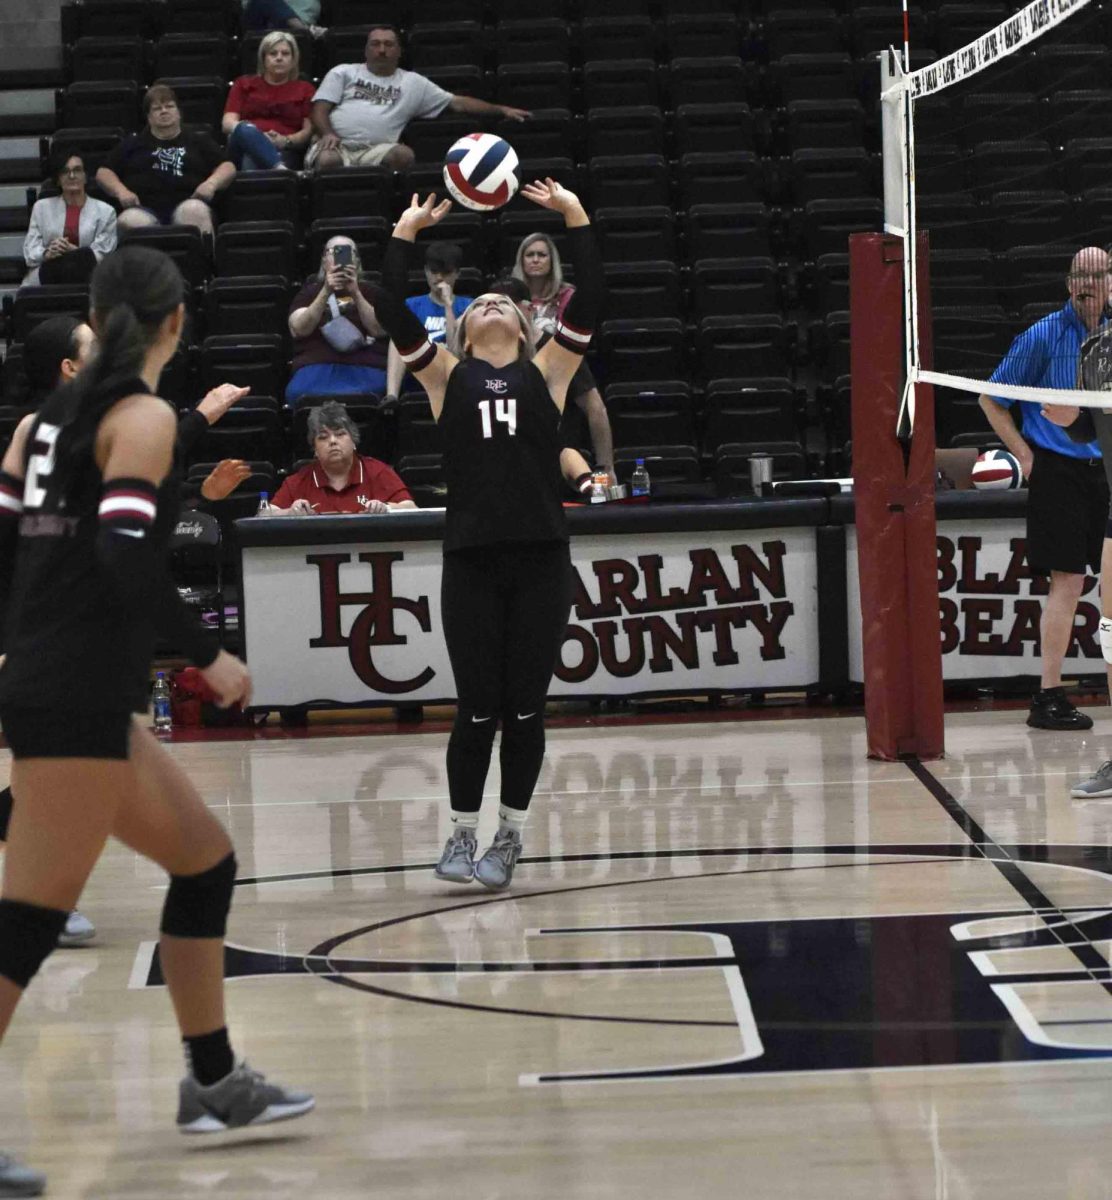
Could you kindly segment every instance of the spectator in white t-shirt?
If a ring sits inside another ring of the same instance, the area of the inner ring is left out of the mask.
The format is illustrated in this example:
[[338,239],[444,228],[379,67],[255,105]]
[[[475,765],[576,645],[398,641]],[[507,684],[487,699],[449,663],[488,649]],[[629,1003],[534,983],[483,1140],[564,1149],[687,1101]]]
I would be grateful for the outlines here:
[[480,115],[498,115],[515,120],[524,120],[530,115],[527,111],[448,92],[422,75],[399,68],[401,45],[399,33],[393,26],[381,25],[370,28],[366,44],[365,63],[340,64],[329,70],[314,97],[311,118],[316,138],[306,157],[306,166],[321,170],[345,166],[383,165],[402,172],[414,162],[413,150],[399,142],[406,126],[412,119],[436,117],[445,110]]

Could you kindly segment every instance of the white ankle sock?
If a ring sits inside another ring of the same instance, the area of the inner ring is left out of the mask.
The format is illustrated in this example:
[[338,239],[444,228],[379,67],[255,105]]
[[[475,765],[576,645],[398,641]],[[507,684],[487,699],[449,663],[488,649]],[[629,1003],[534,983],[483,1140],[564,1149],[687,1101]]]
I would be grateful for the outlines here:
[[511,830],[521,835],[528,816],[527,810],[521,810],[502,805],[499,809],[499,832]]
[[454,828],[465,828],[475,832],[477,829],[479,821],[479,812],[462,812],[455,810],[451,810],[451,821]]

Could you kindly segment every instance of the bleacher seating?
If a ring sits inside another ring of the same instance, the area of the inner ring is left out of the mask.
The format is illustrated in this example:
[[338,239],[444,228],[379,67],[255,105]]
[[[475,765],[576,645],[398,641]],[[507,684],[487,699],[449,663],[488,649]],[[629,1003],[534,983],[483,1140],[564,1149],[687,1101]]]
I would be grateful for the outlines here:
[[[294,172],[242,172],[216,205],[220,223],[211,247],[186,230],[143,230],[134,235],[174,253],[190,284],[190,338],[163,378],[174,401],[190,405],[213,380],[241,375],[260,404],[226,428],[230,446],[255,431],[267,444],[250,458],[284,469],[303,453],[297,421],[267,407],[282,398],[290,352],[285,311],[302,280],[316,272],[326,238],[350,234],[373,278],[393,220],[413,190],[442,190],[441,161],[448,144],[477,127],[494,129],[516,146],[523,180],[551,173],[582,193],[592,213],[606,273],[609,301],[590,354],[620,449],[667,447],[649,466],[679,480],[701,472],[727,494],[748,489],[748,455],[775,444],[776,473],[818,470],[808,433],[838,445],[848,437],[848,235],[882,226],[875,54],[902,35],[899,11],[877,2],[800,0],[742,8],[733,0],[610,0],[602,7],[566,0],[388,0],[323,0],[324,39],[298,35],[304,76],[317,80],[335,63],[361,59],[369,22],[389,18],[404,28],[409,65],[450,90],[532,110],[529,123],[452,114],[412,123],[405,136],[418,161],[408,178],[371,167],[301,178]],[[1105,47],[1080,40],[1037,49],[1006,82],[986,73],[958,97],[917,106],[919,220],[930,231],[937,362],[948,363],[966,321],[966,365],[995,353],[1031,311],[1060,297],[1066,242],[1081,230],[1112,241],[1112,97]],[[154,78],[169,78],[188,122],[217,132],[230,80],[255,70],[260,34],[242,32],[235,0],[84,0],[63,6],[66,83],[57,96],[58,130],[42,147],[81,149],[92,175],[122,135],[141,127],[141,92]],[[465,249],[460,294],[473,294],[509,268],[522,237],[544,230],[565,250],[562,219],[517,198],[496,214],[459,210],[418,241],[453,240]],[[416,396],[385,421],[367,419],[367,435],[401,461],[424,502],[442,502],[438,428]],[[1015,7],[989,3],[911,6],[915,66],[970,40]],[[78,304],[37,288],[10,306],[1,403],[14,408],[19,398],[19,341],[52,304]],[[958,407],[939,438],[970,433],[973,415]],[[425,290],[418,250],[409,282],[413,292]]]

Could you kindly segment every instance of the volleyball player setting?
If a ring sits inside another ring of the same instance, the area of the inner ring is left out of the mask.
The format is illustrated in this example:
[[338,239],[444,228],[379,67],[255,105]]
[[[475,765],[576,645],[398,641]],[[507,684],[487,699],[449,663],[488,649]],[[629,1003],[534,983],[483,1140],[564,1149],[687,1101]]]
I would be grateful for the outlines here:
[[[115,248],[94,244],[91,284],[39,286],[0,253],[6,354],[0,375],[0,726],[11,788],[0,788],[0,1198],[46,1194],[65,1200],[438,1200],[458,1194],[535,1199],[1109,1200],[1112,1089],[1112,575],[1112,346],[1108,238],[1112,233],[1112,13],[1096,1],[874,3],[695,0],[405,2],[72,0],[64,5],[60,114],[49,149],[176,170],[191,148],[118,135],[136,117],[135,63],[171,76],[190,127],[226,96],[297,116],[281,131],[225,111],[226,127],[251,153],[220,199],[215,239],[149,221]],[[10,69],[0,32],[0,155],[12,184],[11,229],[45,166],[16,178],[56,106],[43,75]],[[71,204],[58,236],[25,252],[63,266],[83,226]],[[192,72],[234,60],[260,72],[233,89]],[[284,405],[289,378],[304,371],[322,387]],[[217,500],[212,479],[246,480]]]
[[502,138],[489,133],[471,133],[455,142],[446,156],[443,172],[444,182],[453,198],[466,207],[476,211],[491,212],[505,205],[516,193],[520,184],[519,158],[512,147]]

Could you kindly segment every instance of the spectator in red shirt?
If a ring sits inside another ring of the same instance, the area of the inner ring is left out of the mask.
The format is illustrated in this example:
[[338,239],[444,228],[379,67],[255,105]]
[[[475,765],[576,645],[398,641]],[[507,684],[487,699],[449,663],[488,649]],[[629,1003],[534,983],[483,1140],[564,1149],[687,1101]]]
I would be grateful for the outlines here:
[[310,115],[314,86],[299,78],[299,46],[289,33],[274,30],[263,38],[258,49],[258,75],[238,77],[231,86],[222,122],[229,156],[239,170],[298,169],[311,135]]
[[390,466],[372,457],[357,455],[359,432],[342,403],[329,401],[309,412],[308,439],[316,459],[285,480],[275,495],[271,510],[274,515],[303,515],[349,513],[379,514],[417,507],[403,481]]

